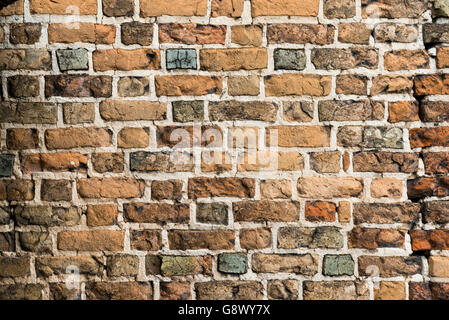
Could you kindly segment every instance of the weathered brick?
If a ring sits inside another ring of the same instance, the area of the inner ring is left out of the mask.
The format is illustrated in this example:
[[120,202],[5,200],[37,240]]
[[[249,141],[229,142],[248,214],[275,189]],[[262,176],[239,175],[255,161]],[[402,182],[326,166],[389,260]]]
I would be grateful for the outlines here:
[[183,95],[198,96],[210,94],[220,94],[222,90],[222,80],[220,77],[212,76],[181,75],[180,75],[176,76],[156,76],[155,78],[156,96],[179,96]]
[[180,180],[170,180],[166,181],[153,181],[151,185],[151,195],[152,199],[159,200],[174,200],[178,201],[181,200],[183,191],[182,192],[183,186],[183,182]]
[[89,64],[88,51],[82,47],[78,49],[62,49],[56,51],[57,58],[60,71],[77,70],[89,70]]
[[177,16],[205,16],[207,12],[207,0],[175,0],[169,3],[163,0],[142,0],[140,4],[140,15],[143,17],[155,17],[164,15]]
[[371,36],[372,31],[369,26],[363,23],[359,23],[355,22],[356,23],[345,23],[339,24],[338,31],[338,40],[343,43],[364,44],[368,44]]
[[171,43],[194,44],[225,44],[226,32],[226,26],[209,25],[191,24],[159,24],[159,41],[162,43]]
[[50,129],[46,130],[45,135],[45,140],[47,148],[51,150],[54,149],[67,149],[89,147],[105,147],[111,145],[112,133],[110,129],[91,127],[85,127],[81,128],[72,128]]
[[212,272],[212,256],[161,256],[161,274],[168,277],[175,276],[183,276],[201,274],[210,275]]
[[335,70],[339,69],[344,70],[358,68],[376,69],[378,66],[378,53],[376,49],[363,47],[356,47],[349,49],[321,48],[312,50],[311,59],[316,69]]
[[268,299],[273,300],[297,300],[298,294],[298,290],[299,288],[297,280],[270,280],[267,287],[268,295]]
[[167,70],[180,69],[197,69],[197,55],[195,49],[166,49],[166,64]]
[[362,0],[362,15],[364,18],[369,17],[373,15],[379,18],[418,18],[429,8],[430,0],[407,0],[403,2],[399,3],[393,0]]
[[157,223],[161,224],[172,223],[189,223],[190,212],[189,205],[185,204],[175,204],[175,205],[164,203],[154,203],[152,204],[136,203],[124,205],[124,210],[126,221],[141,223]]
[[338,75],[336,81],[336,94],[357,95],[367,95],[367,85],[368,79],[366,76],[360,75],[346,74]]
[[388,229],[364,228],[357,227],[348,232],[348,248],[363,248],[367,249],[388,248],[402,248],[404,244],[405,238],[405,234],[402,230]]
[[395,172],[412,173],[418,171],[419,163],[419,155],[412,153],[398,153],[381,151],[377,152],[358,152],[353,154],[353,168],[355,172]]
[[18,238],[20,246],[23,251],[31,252],[35,253],[39,255],[45,255],[52,254],[53,248],[53,243],[52,236],[47,232],[20,232]]
[[302,198],[324,198],[328,199],[333,198],[343,198],[360,197],[363,191],[363,181],[357,178],[345,177],[338,178],[330,177],[303,177],[298,179],[297,186],[298,196]]
[[72,184],[70,180],[42,180],[41,185],[41,199],[44,201],[72,201]]
[[105,100],[100,103],[100,114],[102,118],[108,121],[125,121],[148,120],[163,120],[166,116],[167,109],[166,104],[160,102],[144,101],[106,100]]
[[295,101],[293,102],[283,102],[283,109],[284,113],[283,116],[284,120],[292,122],[311,122],[313,118],[314,111],[313,106],[310,102],[306,101]]
[[130,234],[130,242],[132,250],[152,251],[156,251],[162,249],[162,236],[160,230],[133,230]]
[[372,180],[370,187],[371,195],[374,198],[387,198],[400,199],[402,196],[403,183],[401,180],[394,178],[377,178]]
[[94,170],[99,173],[111,172],[115,173],[119,173],[123,172],[124,168],[124,157],[123,153],[109,153],[96,153],[92,154],[92,165]]
[[357,224],[367,223],[380,224],[408,223],[409,224],[416,223],[420,216],[420,212],[421,208],[419,204],[413,203],[397,203],[393,204],[371,203],[353,203],[353,209],[354,223]]
[[324,0],[324,12],[325,16],[329,19],[337,19],[350,18],[355,16],[356,12],[356,5],[355,0]]
[[138,44],[144,46],[148,46],[152,44],[153,40],[153,24],[147,23],[143,23],[135,21],[131,22],[128,22],[121,24],[121,39],[123,44],[127,45]]
[[331,44],[334,38],[335,27],[331,25],[313,24],[269,24],[267,28],[267,38],[269,44],[280,44],[284,43],[303,44],[307,44],[307,43],[320,45]]
[[[233,43],[243,46],[252,46],[257,47],[261,46],[262,42],[263,28],[259,25],[237,25],[231,27],[231,39]],[[235,2],[235,0],[227,0],[227,2]],[[214,2],[218,2],[223,0],[214,0]],[[243,5],[243,0],[242,3]]]
[[273,54],[274,56],[274,70],[295,70],[299,71],[305,69],[307,61],[306,54],[305,56],[304,50],[288,49],[275,49]]
[[137,256],[125,254],[120,254],[118,255],[108,256],[106,264],[107,264],[107,272],[108,276],[112,277],[129,276],[137,276],[139,269],[139,257]]
[[122,251],[124,247],[124,234],[122,231],[104,230],[96,230],[92,231],[63,231],[58,233],[58,249],[66,251]]
[[242,15],[244,4],[244,0],[213,0],[212,3],[212,10],[211,8],[212,17],[226,16],[236,18],[240,17]]
[[414,92],[416,96],[437,95],[445,95],[449,94],[449,75],[443,74],[433,74],[429,75],[419,75],[414,78]]
[[134,152],[130,154],[130,170],[140,172],[154,172],[158,171],[165,172],[190,172],[193,170],[194,166],[192,155],[187,153],[181,153],[174,155],[173,153],[165,152]]
[[237,76],[233,77],[228,77],[228,91],[229,95],[234,96],[241,96],[246,95],[251,96],[255,96],[259,95],[260,91],[260,80],[258,76]]
[[11,177],[13,174],[15,158],[15,155],[11,154],[1,154],[0,157],[0,177]]
[[135,49],[131,50],[123,49],[109,49],[105,50],[95,50],[92,55],[94,71],[122,70],[120,71],[141,70],[153,70],[160,69],[160,54],[159,50],[147,49]]
[[323,274],[327,276],[341,276],[346,275],[350,276],[354,274],[354,261],[351,255],[328,255],[328,254],[324,256],[323,265]]
[[449,234],[448,230],[442,229],[437,229],[435,230],[413,230],[410,234],[412,242],[412,251],[431,250],[449,250]]
[[290,180],[282,180],[268,179],[266,180],[262,180],[260,186],[261,191],[260,191],[262,199],[284,199],[292,197],[292,188]]
[[209,116],[212,121],[235,121],[239,120],[242,121],[249,120],[274,122],[276,119],[276,115],[279,107],[276,103],[257,101],[248,101],[242,102],[231,100],[233,101],[221,101],[217,102],[211,101],[209,104]]
[[138,180],[131,178],[82,178],[77,180],[77,187],[79,195],[83,198],[91,199],[102,198],[131,198],[140,197],[143,195],[144,187],[144,183],[142,180]]
[[303,286],[303,290],[304,300],[369,300],[369,290],[367,285],[365,282],[355,281],[304,281]]
[[161,282],[160,285],[160,300],[190,300],[191,298],[191,294],[190,283],[186,282]]
[[0,122],[8,122],[26,124],[56,124],[57,120],[57,107],[54,103],[36,102],[20,102],[16,103],[12,102],[0,102]]
[[369,100],[353,101],[355,100],[332,100],[334,101],[327,100],[318,102],[318,112],[320,121],[359,121],[382,120],[384,116],[384,107],[383,103],[379,101]]
[[427,69],[430,67],[429,62],[429,56],[426,50],[417,49],[419,50],[396,50],[388,52],[384,54],[384,64],[385,68],[389,71],[408,70],[423,69]]
[[87,215],[86,213],[87,221],[87,225],[92,227],[103,226],[107,226],[116,224],[118,215],[118,210],[116,205],[104,204],[98,205],[89,205],[87,208]]
[[70,24],[50,24],[48,28],[48,39],[49,43],[74,43],[81,42],[97,44],[113,44],[115,41],[115,26],[111,25],[105,25],[90,23],[77,22],[77,28],[75,28]]
[[293,255],[291,254],[281,255],[257,253],[252,256],[252,270],[257,273],[291,273],[312,276],[318,272],[318,256],[309,254],[299,255]]
[[34,199],[34,181],[31,180],[16,179],[12,180],[0,180],[0,200],[17,201],[25,201]]
[[103,13],[107,16],[112,17],[131,16],[133,15],[134,3],[132,0],[104,0],[102,1],[103,9]]
[[200,223],[211,224],[228,225],[228,206],[223,203],[197,203],[196,220]]
[[0,285],[0,299],[5,300],[42,300],[43,298],[44,286],[41,284],[9,284],[5,285]]
[[251,198],[254,197],[255,189],[254,180],[247,178],[202,178],[198,177],[189,179],[188,186],[188,192],[189,198],[223,197]]
[[3,3],[0,10],[0,16],[20,15],[24,14],[24,1],[22,0],[14,1],[10,0]]
[[449,24],[443,23],[444,24],[426,23],[428,24],[423,24],[423,37],[424,43],[429,44],[446,43],[449,38]]
[[81,210],[75,207],[65,208],[61,207],[39,206],[17,206],[14,211],[14,217],[15,221],[19,226],[36,225],[51,227],[54,226],[75,226],[79,224],[81,220]]
[[46,97],[58,96],[65,97],[93,97],[97,98],[104,97],[110,97],[112,94],[112,78],[109,76],[99,76],[77,75],[49,75],[45,77],[45,93]]
[[55,275],[65,275],[68,267],[71,266],[76,266],[78,269],[80,274],[89,275],[95,275],[100,276],[103,270],[103,266],[102,262],[94,257],[84,256],[65,256],[63,257],[40,257],[36,259],[36,272],[38,276],[47,277]]
[[333,202],[318,201],[313,202],[306,202],[305,212],[305,216],[306,220],[314,222],[334,222],[336,219],[336,206]]
[[278,248],[286,249],[307,248],[313,249],[322,248],[339,249],[343,247],[343,236],[341,233],[339,228],[323,226],[321,227],[313,228],[291,227],[281,227],[278,232]]
[[448,201],[430,201],[425,203],[424,201],[422,211],[423,215],[423,219],[425,223],[434,223],[443,225],[449,222],[449,210]]
[[[312,126],[281,126],[279,127],[268,127],[266,141],[270,141],[270,131],[273,130],[277,130],[278,140],[278,147],[326,147],[330,145],[330,127]],[[274,135],[276,131],[273,132]]]
[[[118,88],[117,88],[119,96],[124,97],[128,97],[147,96],[149,93],[149,86],[150,86],[148,78],[144,77],[124,77],[119,80],[117,84]],[[131,102],[127,101],[129,103]]]
[[71,10],[69,6],[75,6],[78,8],[76,13],[82,15],[95,15],[97,12],[97,2],[94,0],[70,0],[72,1],[64,0],[59,1],[43,0],[30,0],[30,9],[31,13],[36,14],[59,14],[61,15],[74,14],[73,9]]
[[422,101],[420,104],[420,116],[422,121],[427,122],[441,122],[449,120],[449,103],[442,101]]
[[374,29],[374,39],[378,42],[392,42],[411,43],[416,41],[418,36],[418,30],[417,26],[411,24],[397,23],[378,23]]
[[169,247],[173,250],[197,250],[201,249],[218,250],[229,250],[234,248],[235,242],[235,232],[230,230],[170,230],[168,234]]
[[250,229],[240,229],[240,244],[243,249],[251,250],[256,249],[261,249],[268,248],[271,244],[271,232],[269,228],[254,228]]
[[87,282],[86,285],[86,298],[89,300],[153,300],[153,288],[151,282]]
[[381,281],[378,287],[378,288],[375,289],[374,294],[374,299],[377,300],[405,300],[406,296],[406,291],[405,284],[401,282],[400,282]]
[[148,128],[124,128],[117,134],[117,143],[118,147],[123,148],[146,148],[149,144],[149,138],[150,136]]
[[12,257],[2,256],[0,259],[0,277],[25,277],[30,275],[30,258],[24,257]]
[[30,45],[39,42],[41,35],[41,25],[34,23],[23,23],[19,24],[10,24],[10,42],[13,44],[26,44]]
[[268,55],[266,49],[248,48],[241,49],[204,49],[200,50],[200,65],[202,70],[217,71],[225,71],[248,70],[263,69],[267,67],[268,61]]
[[281,75],[271,75],[264,78],[266,94],[268,96],[288,96],[293,95],[300,96],[304,95],[315,96],[326,96],[330,94],[331,86],[331,79],[329,76],[325,76],[306,74],[283,74]]
[[[410,276],[416,274],[420,274],[422,271],[422,262],[421,257],[417,256],[408,257],[406,256],[390,256],[386,257],[372,256],[361,256],[358,258],[359,274],[363,276],[397,277],[398,276]],[[373,270],[373,266],[377,267],[377,270]],[[376,275],[371,273],[376,272]]]
[[29,76],[25,76],[21,75],[22,76],[16,76],[8,77],[7,79],[8,93],[10,97],[16,98],[20,98],[35,97],[39,95],[40,88],[39,81],[38,77]]
[[421,178],[412,179],[407,181],[407,191],[409,199],[416,200],[423,198],[435,196],[436,197],[445,197],[449,195],[449,181],[448,177],[419,177]]
[[223,273],[236,274],[243,274],[247,272],[247,257],[245,254],[235,253],[223,253],[218,256],[218,270]]
[[287,201],[280,202],[276,202],[264,200],[259,201],[250,201],[236,202],[233,204],[234,218],[235,221],[250,222],[265,222],[269,221],[278,222],[294,222],[299,220],[299,203]]
[[172,110],[173,116],[173,120],[177,122],[196,122],[204,120],[204,101],[172,101],[173,112]]
[[275,3],[269,0],[253,0],[251,8],[253,17],[264,16],[317,16],[319,7],[319,0],[305,0],[300,3],[296,1],[292,0],[279,0]]
[[381,94],[389,94],[410,93],[413,88],[413,81],[412,77],[400,75],[381,75],[374,77],[372,81],[372,85],[370,93],[371,96],[375,96]]
[[69,124],[74,124],[93,123],[95,119],[95,105],[92,103],[63,103],[63,113],[64,123]]
[[47,154],[41,153],[43,154],[32,154],[24,155],[21,160],[21,167],[23,172],[27,173],[48,171],[55,172],[73,171],[75,172],[87,172],[88,156],[78,153],[55,153]]
[[0,251],[5,252],[14,252],[15,250],[15,233],[13,232],[1,232],[0,235]]
[[196,298],[199,300],[259,300],[263,297],[262,293],[263,289],[262,283],[255,281],[210,281],[208,282],[199,282],[195,283]]
[[417,101],[399,101],[397,102],[389,102],[388,106],[389,110],[389,117],[388,121],[392,123],[403,122],[419,121],[419,109]]
[[441,127],[425,128],[420,128],[410,129],[409,134],[410,144],[411,148],[422,148],[436,146],[443,146],[441,147],[449,146],[449,127],[445,127]]
[[310,154],[310,167],[315,171],[321,173],[338,173],[340,170],[340,152],[314,152]]

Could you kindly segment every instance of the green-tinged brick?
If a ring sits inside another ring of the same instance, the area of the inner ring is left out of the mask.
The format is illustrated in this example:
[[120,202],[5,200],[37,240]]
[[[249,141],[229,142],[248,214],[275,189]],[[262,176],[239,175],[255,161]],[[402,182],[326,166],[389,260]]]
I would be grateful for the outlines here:
[[323,270],[323,274],[328,276],[332,276],[353,275],[354,273],[354,262],[351,255],[327,255],[324,257]]
[[243,254],[233,253],[225,253],[219,255],[218,260],[218,270],[224,273],[243,274],[247,272],[247,256]]

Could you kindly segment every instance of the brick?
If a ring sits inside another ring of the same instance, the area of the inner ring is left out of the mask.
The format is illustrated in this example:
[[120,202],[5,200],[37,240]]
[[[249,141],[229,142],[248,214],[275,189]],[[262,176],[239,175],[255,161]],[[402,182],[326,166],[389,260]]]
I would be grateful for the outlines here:
[[[3,3],[1,8],[0,11],[0,16],[18,15],[22,15],[24,12],[24,1],[22,0],[18,0],[20,1],[8,1]],[[9,3],[8,4],[8,5],[5,4]]]
[[268,248],[271,244],[271,232],[269,228],[250,228],[246,229],[240,229],[240,244],[243,249],[251,250]]
[[196,298],[199,300],[261,300],[263,296],[262,293],[263,289],[262,283],[255,281],[229,281],[219,281],[199,282],[195,283]]
[[283,116],[284,120],[292,122],[311,122],[313,118],[314,113],[313,106],[310,102],[306,101],[295,101],[293,102],[283,102],[283,109],[284,113]]
[[5,32],[3,27],[0,27],[0,43],[3,43],[5,39]]
[[443,146],[441,147],[449,146],[449,127],[443,127],[425,128],[420,128],[410,129],[409,134],[410,144],[411,148],[422,148],[434,146]]
[[378,249],[376,248],[403,248],[404,243],[405,239],[405,234],[402,230],[388,229],[364,228],[357,227],[348,232],[348,247],[351,248]]
[[97,2],[94,0],[77,0],[73,1],[63,0],[59,1],[43,0],[30,0],[30,10],[32,14],[58,14],[63,15],[72,14],[76,13],[70,10],[70,6],[76,6],[77,9],[76,14],[85,15],[95,15],[97,12]]
[[201,70],[216,71],[225,71],[248,70],[263,69],[267,67],[268,59],[268,55],[266,49],[248,48],[244,48],[240,49],[204,49],[200,50],[200,62]]
[[172,101],[173,113],[173,120],[177,122],[196,122],[204,120],[204,101]]
[[180,204],[154,203],[150,204],[138,203],[124,204],[124,215],[127,221],[141,223],[156,223],[160,224],[173,223],[189,223],[190,212],[189,205],[185,204]]
[[429,1],[427,0],[422,1],[418,0],[408,0],[404,2],[400,3],[390,0],[377,0],[373,1],[367,0],[362,0],[362,16],[365,18],[374,14],[380,18],[388,18],[392,19],[397,18],[418,18],[428,9],[429,5]]
[[251,8],[253,17],[264,16],[317,16],[318,14],[319,0],[304,0],[301,4],[293,0],[280,0],[275,3],[268,0],[253,0]]
[[290,180],[281,180],[269,179],[261,181],[260,187],[261,191],[260,191],[262,199],[284,199],[292,197],[292,188]]
[[223,273],[236,274],[243,274],[247,272],[247,256],[243,254],[235,253],[223,253],[218,256],[218,270]]
[[141,17],[156,17],[164,15],[175,16],[205,16],[207,12],[207,0],[174,0],[169,4],[162,0],[142,0],[140,4],[140,13]]
[[298,281],[294,280],[270,280],[267,287],[268,295],[268,299],[273,300],[297,300],[298,296]]
[[228,225],[228,206],[224,203],[197,203],[196,221],[200,223],[210,224],[223,225]]
[[154,172],[158,171],[163,172],[189,172],[193,171],[194,165],[192,155],[186,153],[174,154],[167,152],[134,152],[130,154],[130,170],[140,172]]
[[428,24],[423,24],[423,39],[424,43],[428,44],[439,43],[446,43],[449,38],[449,24],[442,24],[426,23]]
[[422,207],[423,219],[425,223],[432,223],[444,225],[444,224],[449,223],[449,209],[447,201],[431,201],[429,202],[424,202]]
[[368,44],[371,36],[372,30],[366,24],[362,23],[343,23],[339,24],[338,31],[338,40],[343,43],[364,44]]
[[142,197],[144,189],[144,184],[142,180],[138,180],[131,178],[83,178],[77,180],[77,187],[79,195],[83,198],[91,199],[104,198],[129,198]]
[[120,71],[141,70],[155,70],[160,69],[160,54],[159,50],[147,49],[135,49],[131,50],[123,49],[109,49],[105,50],[95,50],[92,55],[94,71],[122,70]]
[[21,249],[28,252],[33,252],[37,254],[52,254],[53,247],[53,243],[51,235],[47,232],[21,232],[18,236]]
[[374,29],[374,38],[376,42],[390,42],[411,43],[416,41],[418,37],[418,31],[417,26],[411,24],[397,23],[378,23]]
[[102,118],[108,121],[125,121],[148,120],[161,120],[165,119],[167,110],[165,104],[160,102],[144,101],[136,101],[114,100],[105,100],[100,103],[100,114]]
[[436,197],[445,197],[449,195],[449,182],[447,177],[419,177],[421,178],[412,179],[407,181],[407,190],[409,199],[416,200],[423,198],[435,196]]
[[241,96],[245,95],[252,96],[256,96],[260,94],[260,81],[259,77],[255,76],[237,76],[233,77],[228,77],[228,91],[229,95],[234,96]]
[[24,173],[42,172],[46,171],[55,172],[86,172],[88,163],[88,156],[78,153],[55,153],[47,154],[41,153],[43,154],[31,154],[23,156],[21,162],[21,168]]
[[108,226],[116,224],[118,215],[118,210],[116,205],[104,204],[98,205],[88,205],[86,217],[87,217],[87,225],[93,227],[104,226]]
[[378,53],[377,49],[364,47],[356,47],[349,49],[323,48],[316,49],[312,49],[311,60],[316,69],[333,70],[337,70],[339,69],[344,70],[356,68],[376,69],[378,66]]
[[389,71],[407,70],[426,69],[430,68],[429,61],[429,56],[426,50],[394,50],[384,54],[384,67]]
[[93,153],[92,156],[92,165],[94,170],[99,173],[111,172],[115,173],[119,173],[123,172],[124,168],[124,155],[121,153]]
[[389,102],[389,117],[388,121],[392,123],[403,122],[419,121],[419,109],[417,101],[399,101],[397,102]]
[[12,257],[2,256],[0,259],[0,277],[25,277],[30,275],[30,258],[24,257]]
[[234,248],[235,239],[235,235],[234,231],[226,230],[171,230],[168,234],[169,247],[173,250],[198,250],[202,249],[217,250],[228,250]]
[[318,272],[318,256],[309,254],[299,255],[286,254],[282,255],[257,253],[252,256],[252,270],[257,273],[291,273],[312,276]]
[[354,274],[354,261],[351,255],[333,255],[325,254],[323,262],[323,274],[327,276],[341,276],[346,275],[350,276]]
[[444,48],[437,48],[436,60],[437,68],[447,68],[449,65],[449,53],[447,48],[443,47]]
[[9,284],[5,285],[0,285],[0,299],[5,300],[42,300],[43,298],[44,286],[41,284]]
[[111,145],[112,133],[110,129],[91,127],[85,127],[81,128],[73,128],[51,129],[46,130],[45,135],[45,140],[47,148],[51,150],[56,149],[67,149],[89,147],[105,147]]
[[410,93],[413,88],[413,81],[412,77],[405,76],[399,75],[380,75],[373,78],[371,90],[369,95],[373,96],[381,94],[389,94]]
[[111,25],[105,25],[90,23],[77,22],[78,24],[78,28],[73,28],[73,26],[69,24],[50,24],[48,28],[48,40],[50,44],[55,43],[76,43],[80,42],[98,44],[113,44],[115,41],[115,26]]
[[414,91],[416,96],[437,95],[445,95],[449,94],[449,76],[445,74],[437,74],[433,75],[419,75],[414,78]]
[[3,70],[51,70],[51,55],[48,51],[41,49],[28,50],[26,49],[0,49],[0,69]]
[[[374,276],[386,277],[409,276],[416,274],[420,274],[422,271],[422,262],[421,257],[417,256],[413,256],[409,257],[405,256],[390,256],[386,257],[372,256],[360,256],[358,260],[359,274],[365,276],[373,276],[375,271],[376,275]],[[373,266],[378,268],[374,270]]]
[[440,277],[447,278],[449,274],[448,272],[449,262],[448,257],[431,256],[430,258],[429,256],[429,272],[430,276],[435,277]]
[[58,61],[59,68],[62,72],[70,70],[88,70],[89,68],[88,51],[82,47],[78,49],[65,49],[57,50],[56,53]]
[[305,74],[284,74],[280,75],[273,75],[264,77],[266,95],[270,97],[275,96],[289,96],[293,95],[300,96],[304,95],[313,96],[326,96],[330,94],[331,86],[331,78],[328,76],[324,76]]
[[255,193],[254,179],[244,178],[204,178],[198,177],[196,178],[190,178],[188,182],[188,195],[190,198],[222,197],[253,198]]
[[367,86],[368,78],[362,75],[342,74],[344,75],[338,75],[336,81],[336,94],[357,95],[367,95]]
[[359,224],[365,223],[382,224],[406,223],[410,224],[415,223],[419,220],[421,208],[419,204],[413,203],[391,203],[386,204],[378,203],[357,203],[353,205],[354,224]]
[[63,231],[58,233],[58,249],[66,251],[122,251],[124,247],[124,234],[122,231],[104,230],[97,230],[93,231]]
[[405,300],[406,298],[406,291],[405,284],[400,282],[381,281],[383,282],[380,282],[379,286],[374,292],[374,299],[377,300]]
[[331,25],[313,24],[269,24],[267,27],[267,38],[269,44],[280,44],[284,43],[301,44],[307,44],[307,43],[320,45],[331,44],[334,38],[335,27]]
[[307,61],[306,54],[305,56],[304,50],[286,49],[274,49],[274,70],[295,70],[299,71],[305,69]]
[[296,222],[299,218],[299,203],[288,201],[277,202],[264,200],[259,201],[251,201],[235,202],[233,203],[234,219],[235,221],[250,222],[266,222],[270,221],[277,222]]
[[212,25],[188,24],[159,24],[159,39],[160,43],[169,43],[194,44],[225,44],[226,32],[226,26]]
[[80,224],[81,218],[81,210],[75,207],[65,208],[61,207],[39,206],[18,206],[14,211],[14,218],[16,223],[20,226],[35,225],[51,227],[54,226],[75,226]]
[[268,127],[267,135],[266,140],[269,141],[270,134],[270,130],[277,130],[278,138],[278,147],[325,147],[330,145],[330,127],[312,126],[281,126],[279,127]]
[[16,180],[0,180],[0,200],[15,201],[25,201],[34,199],[34,181],[30,180],[14,179]]
[[400,153],[379,151],[381,152],[358,152],[353,154],[353,168],[354,172],[393,172],[397,173],[401,172],[406,173],[418,172],[419,160],[419,155],[412,153]]
[[446,152],[425,152],[427,153],[423,153],[423,159],[426,172],[426,173],[431,175],[434,174],[447,174],[449,173],[449,169],[447,165],[449,161],[449,154]]
[[212,3],[212,7],[211,11],[212,17],[226,16],[228,17],[237,18],[242,16],[244,4],[244,0],[213,0]]
[[146,148],[149,144],[149,136],[150,136],[148,128],[123,128],[118,134],[117,139],[117,143],[119,148]]
[[86,298],[89,300],[153,300],[153,288],[151,282],[87,282],[86,285]]
[[382,120],[384,116],[384,106],[382,102],[371,100],[363,100],[359,101],[349,100],[344,101],[334,100],[333,101],[327,100],[318,102],[318,112],[320,121],[359,121]]
[[328,199],[333,198],[343,198],[360,197],[363,191],[363,183],[360,179],[348,177],[339,178],[327,177],[303,177],[298,179],[297,187],[298,191],[298,196],[302,198],[324,198]]
[[166,64],[167,70],[180,69],[197,69],[197,57],[195,49],[166,49]]
[[433,5],[432,10],[432,17],[448,17],[449,12],[448,11],[447,3],[443,0],[436,0]]
[[338,173],[340,170],[340,152],[314,152],[310,154],[310,167],[315,171],[321,173]]
[[[119,96],[124,97],[128,97],[147,96],[149,93],[149,86],[150,86],[148,78],[144,77],[121,77],[117,84],[119,88],[117,88]],[[126,101],[129,103],[131,101]],[[138,102],[133,102],[136,103]]]
[[412,242],[412,251],[433,250],[448,250],[449,246],[449,231],[442,229],[437,229],[435,230],[413,230],[410,235]]
[[355,16],[356,12],[356,5],[355,0],[325,0],[323,10],[324,8],[324,15],[329,19],[340,19],[351,18]]
[[313,202],[306,202],[305,213],[305,217],[307,221],[316,222],[334,222],[336,219],[336,206],[334,203],[330,202],[318,201]]
[[156,76],[155,78],[156,96],[179,96],[183,95],[196,96],[200,96],[210,94],[220,94],[222,90],[222,80],[220,77],[212,76],[181,75],[177,76]]
[[117,17],[128,16],[128,17],[133,15],[134,7],[134,2],[131,0],[103,0],[102,2],[104,15],[111,17]]
[[[240,45],[249,47],[251,46],[256,47],[260,47],[262,44],[262,40],[263,30],[262,26],[258,25],[237,25],[231,27],[231,39],[232,43]],[[228,2],[235,2],[235,0],[228,0]],[[216,0],[213,2],[218,2],[223,0]],[[243,5],[243,0],[242,3]]]
[[137,276],[139,269],[139,258],[140,257],[126,254],[118,254],[120,255],[107,256],[107,273],[109,277],[132,276]]
[[209,116],[212,121],[246,121],[244,120],[263,121],[274,122],[276,119],[276,115],[279,107],[276,103],[257,101],[252,101],[242,102],[231,100],[233,101],[221,101],[217,102],[211,101],[209,104]]
[[39,78],[30,76],[13,76],[7,78],[8,93],[10,97],[18,98],[22,98],[33,97],[39,96],[40,87],[39,82]]
[[402,181],[394,178],[375,178],[370,185],[371,195],[374,198],[387,198],[400,199],[402,195],[403,184]]
[[344,223],[349,223],[351,220],[351,203],[347,201],[340,201],[339,204],[337,211],[338,215],[338,218],[339,222]]
[[26,124],[56,124],[57,120],[57,108],[55,104],[51,103],[27,102],[20,102],[16,103],[10,102],[0,102],[0,122],[8,122]]
[[191,298],[191,294],[190,283],[184,282],[161,282],[160,285],[160,300],[190,300]]
[[26,44],[30,45],[39,42],[41,35],[41,27],[39,24],[31,23],[23,23],[19,24],[10,24],[10,42],[13,44]]
[[162,249],[162,236],[160,230],[146,230],[138,231],[140,230],[135,230],[130,233],[130,245],[133,250],[150,251],[156,251]]
[[307,248],[313,249],[322,248],[339,249],[343,247],[343,236],[341,233],[339,228],[335,227],[329,227],[325,226],[314,228],[308,228],[296,227],[290,226],[292,227],[281,227],[278,232],[278,248],[286,249]]
[[63,115],[64,123],[69,124],[76,124],[93,123],[95,119],[95,105],[92,103],[63,103]]
[[103,270],[103,266],[101,262],[94,257],[84,256],[65,256],[63,257],[38,257],[36,260],[36,272],[39,277],[48,277],[56,275],[65,275],[69,266],[76,266],[78,269],[80,274],[98,276],[102,275]]
[[71,181],[67,180],[42,180],[41,187],[41,199],[44,201],[72,201],[72,185]]
[[343,126],[338,129],[337,136],[337,146],[352,147],[363,147],[364,145],[363,139],[364,128],[360,126]]
[[15,233],[13,232],[4,232],[0,233],[0,250],[3,252],[14,252],[15,250]]
[[423,122],[441,122],[449,120],[449,103],[442,101],[422,101],[420,105],[420,117]]
[[0,157],[0,177],[11,177],[13,174],[15,158],[15,155],[9,154],[1,154]]
[[112,94],[112,78],[109,76],[99,76],[77,75],[49,75],[45,77],[45,96],[48,97],[56,96],[67,97],[92,97],[96,98],[105,97],[110,97]]
[[183,182],[180,180],[170,180],[166,181],[153,181],[151,185],[151,195],[152,199],[159,200],[174,200],[178,201],[181,200],[183,191],[182,192],[183,186]]
[[144,23],[133,21],[134,22],[129,22],[121,24],[121,39],[123,44],[128,45],[138,44],[142,46],[150,46],[153,41],[153,24],[149,23]]
[[312,281],[305,281],[303,284],[303,290],[304,300],[369,300],[369,290],[367,285],[365,282],[355,281],[322,281],[318,282]]

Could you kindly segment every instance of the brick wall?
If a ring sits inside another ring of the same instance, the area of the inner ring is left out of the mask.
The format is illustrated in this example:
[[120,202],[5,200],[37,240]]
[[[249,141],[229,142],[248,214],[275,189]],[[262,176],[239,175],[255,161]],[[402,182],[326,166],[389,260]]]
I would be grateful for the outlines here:
[[449,299],[449,66],[449,0],[174,0],[20,0],[0,10],[0,138],[0,299]]

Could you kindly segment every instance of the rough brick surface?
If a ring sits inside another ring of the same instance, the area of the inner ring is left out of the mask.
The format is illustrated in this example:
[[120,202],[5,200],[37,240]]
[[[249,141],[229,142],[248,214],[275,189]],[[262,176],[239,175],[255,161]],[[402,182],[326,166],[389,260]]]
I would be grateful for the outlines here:
[[[149,300],[232,299],[312,300],[333,299],[364,300],[449,299],[449,22],[448,0],[3,0],[0,11],[0,299],[48,299],[52,300],[127,299]],[[65,281],[71,267],[78,267],[83,285],[79,288],[67,288]]]

